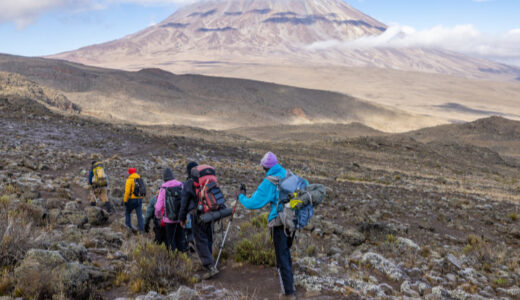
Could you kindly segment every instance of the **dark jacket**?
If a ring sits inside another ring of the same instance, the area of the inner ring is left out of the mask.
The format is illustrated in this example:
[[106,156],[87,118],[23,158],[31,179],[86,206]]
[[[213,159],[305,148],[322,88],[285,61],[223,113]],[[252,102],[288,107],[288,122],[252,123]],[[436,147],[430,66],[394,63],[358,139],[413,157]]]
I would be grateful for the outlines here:
[[93,168],[91,167],[88,178],[88,181],[89,185],[92,185],[92,180],[94,175],[93,172]]
[[184,222],[186,221],[187,213],[197,208],[198,200],[195,192],[195,188],[193,183],[193,179],[189,178],[184,183],[184,187],[182,193],[181,199],[181,203],[179,215],[179,221]]

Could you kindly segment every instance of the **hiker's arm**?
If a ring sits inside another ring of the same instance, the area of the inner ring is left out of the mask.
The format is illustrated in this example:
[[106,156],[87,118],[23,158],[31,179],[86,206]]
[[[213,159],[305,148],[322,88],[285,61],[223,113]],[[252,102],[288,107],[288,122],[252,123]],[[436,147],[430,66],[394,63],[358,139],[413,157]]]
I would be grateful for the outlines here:
[[161,189],[157,198],[157,201],[155,205],[155,216],[159,219],[161,219],[163,216],[163,209],[165,205],[165,193],[166,195],[165,189]]
[[132,179],[127,179],[125,186],[125,193],[124,198],[124,202],[125,204],[128,200],[132,191],[132,187],[133,181]]
[[264,179],[260,185],[250,198],[243,194],[239,194],[239,200],[245,208],[250,209],[258,209],[262,208],[268,204],[272,200],[273,196],[276,191],[276,187],[271,183],[268,180]]
[[181,194],[181,204],[179,212],[179,221],[184,222],[186,221],[186,217],[188,212],[189,205],[192,198],[192,188],[185,184]]
[[153,218],[154,214],[155,204],[157,202],[153,200],[155,200],[153,196],[152,198],[148,204],[146,211],[145,220],[145,224],[147,223]]
[[90,170],[88,178],[88,181],[89,185],[92,185],[93,173],[93,172],[94,171]]

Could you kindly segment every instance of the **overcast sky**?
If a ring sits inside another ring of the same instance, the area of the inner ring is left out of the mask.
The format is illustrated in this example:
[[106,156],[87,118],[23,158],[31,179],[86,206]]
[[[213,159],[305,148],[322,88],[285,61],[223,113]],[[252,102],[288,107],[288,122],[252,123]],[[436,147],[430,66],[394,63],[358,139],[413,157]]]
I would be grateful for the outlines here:
[[[317,48],[336,47],[394,46],[401,47],[411,46],[438,47],[484,57],[520,66],[520,0],[349,0],[348,3],[367,14],[389,25],[391,29],[384,36],[345,43],[340,41],[328,41],[308,46]],[[33,56],[46,55],[74,49],[88,45],[112,40],[137,31],[162,20],[172,14],[177,8],[191,0],[0,0],[0,53],[6,53]]]

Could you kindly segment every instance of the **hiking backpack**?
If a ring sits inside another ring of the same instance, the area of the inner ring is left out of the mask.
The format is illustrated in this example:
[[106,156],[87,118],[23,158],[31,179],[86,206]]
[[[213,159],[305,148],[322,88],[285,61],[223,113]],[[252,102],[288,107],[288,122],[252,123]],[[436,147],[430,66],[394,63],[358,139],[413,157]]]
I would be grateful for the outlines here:
[[108,185],[108,181],[106,175],[104,171],[104,168],[102,164],[98,162],[93,165],[92,173],[93,171],[92,186],[95,187],[105,187]]
[[[282,225],[291,232],[303,228],[307,226],[314,214],[314,207],[322,203],[325,196],[325,186],[313,184],[314,185],[309,185],[307,181],[287,170],[287,175],[283,180],[278,177],[270,176],[267,179],[272,183],[276,185],[279,193],[279,197],[277,200],[277,212]],[[301,202],[299,208],[293,207],[292,203],[296,204]],[[279,208],[281,204],[283,208]]]
[[134,181],[134,188],[133,195],[136,197],[145,197],[146,195],[146,187],[144,182],[142,178],[135,178]]
[[200,166],[196,166],[199,174],[198,181],[195,185],[196,189],[196,194],[198,199],[198,203],[197,207],[200,212],[204,213],[221,210],[226,201],[220,188],[218,182],[216,175],[215,169],[208,165],[202,165]]
[[171,187],[165,188],[165,214],[168,219],[172,221],[174,221],[178,219],[178,213],[180,209],[181,201],[182,186],[178,186],[174,187]]

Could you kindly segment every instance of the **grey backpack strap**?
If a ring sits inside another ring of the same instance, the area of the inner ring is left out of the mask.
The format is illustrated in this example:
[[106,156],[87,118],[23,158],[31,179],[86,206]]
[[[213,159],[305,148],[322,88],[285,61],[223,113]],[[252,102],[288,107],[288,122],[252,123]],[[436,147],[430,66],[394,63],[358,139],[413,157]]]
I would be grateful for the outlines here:
[[267,176],[266,179],[273,184],[279,188],[280,182],[280,178],[275,176]]

